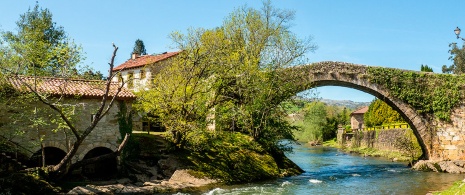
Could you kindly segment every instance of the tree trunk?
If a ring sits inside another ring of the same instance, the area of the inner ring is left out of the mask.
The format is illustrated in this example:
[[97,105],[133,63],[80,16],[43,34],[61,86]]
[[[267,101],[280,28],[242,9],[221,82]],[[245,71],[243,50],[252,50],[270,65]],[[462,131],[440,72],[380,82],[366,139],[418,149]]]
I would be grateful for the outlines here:
[[73,158],[77,151],[83,140],[84,139],[77,140],[74,144],[71,149],[58,165],[53,166],[49,173],[50,177],[54,178],[55,179],[59,179],[66,175],[69,171],[70,170],[81,167],[85,165],[97,162],[103,160],[118,156],[119,156],[129,140],[130,134],[126,134],[125,137],[121,143],[116,151],[112,153],[103,155],[96,157],[79,161],[73,164],[71,164],[72,156]]

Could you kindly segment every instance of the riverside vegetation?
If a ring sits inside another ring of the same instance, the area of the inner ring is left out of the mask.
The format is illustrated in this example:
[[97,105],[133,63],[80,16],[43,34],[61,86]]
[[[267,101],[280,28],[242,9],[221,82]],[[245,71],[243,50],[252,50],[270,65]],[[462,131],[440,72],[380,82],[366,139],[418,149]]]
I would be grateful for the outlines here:
[[[338,108],[332,113],[319,102],[308,107],[307,119],[311,119],[312,130],[306,129],[299,131],[299,127],[287,119],[286,102],[294,95],[293,77],[279,77],[277,73],[280,69],[306,63],[305,54],[316,50],[316,45],[311,42],[311,38],[300,39],[289,30],[295,15],[292,11],[277,9],[271,6],[270,1],[266,1],[260,11],[246,6],[237,9],[226,18],[221,26],[213,29],[189,29],[186,35],[175,31],[170,36],[176,48],[183,51],[155,74],[149,90],[140,92],[135,107],[139,112],[148,113],[148,119],[154,122],[161,122],[166,128],[168,133],[166,137],[172,144],[171,150],[183,157],[193,174],[218,179],[226,183],[240,183],[274,178],[298,173],[302,171],[285,157],[284,153],[292,149],[281,139],[308,141],[312,140],[321,141],[331,140],[335,135],[335,126],[348,124],[347,116],[350,111]],[[10,32],[2,33],[3,38],[7,38],[7,42],[2,42],[0,65],[0,78],[9,75],[16,64],[24,65],[20,71],[12,74],[40,75],[85,76],[102,76],[91,71],[77,71],[77,65],[82,58],[79,47],[66,37],[62,27],[57,28],[51,20],[51,14],[45,10],[47,28],[41,32],[55,32],[46,37],[37,37],[43,33],[26,28],[16,35]],[[452,75],[430,75],[426,73],[410,73],[389,69],[369,69],[370,79],[394,91],[395,96],[413,105],[416,109],[428,114],[433,114],[440,119],[447,120],[451,110],[463,96],[461,89],[464,80]],[[41,168],[21,178],[36,183],[44,188],[44,194],[57,190],[39,181],[48,175]],[[0,180],[3,191],[20,193],[20,186],[16,189],[4,188],[19,183],[15,174]],[[38,17],[28,18],[26,13],[18,24],[27,23]],[[438,83],[435,77],[445,77],[449,82]],[[36,7],[32,12],[38,14],[40,10]],[[436,89],[437,84],[441,86],[439,91],[430,91]],[[206,130],[212,125],[216,126],[214,130]],[[59,124],[65,124],[66,120],[62,118]],[[410,91],[400,91],[406,86]],[[130,125],[128,120],[122,122],[126,125]],[[72,123],[66,125],[73,130]],[[130,158],[129,152],[123,157]],[[390,78],[401,78],[394,81]],[[450,99],[444,98],[447,93]],[[111,80],[112,74],[106,79]],[[34,53],[20,53],[31,51]]]
[[[140,92],[134,108],[139,112],[148,113],[149,119],[164,124],[168,133],[166,137],[173,145],[173,150],[179,152],[188,151],[186,156],[192,164],[192,168],[197,174],[212,177],[227,183],[236,183],[267,179],[302,172],[299,168],[285,157],[284,152],[291,150],[290,146],[280,140],[284,139],[295,140],[291,131],[297,128],[284,119],[287,115],[281,103],[294,95],[293,77],[281,78],[277,73],[279,69],[306,63],[305,53],[314,51],[317,47],[311,42],[311,38],[299,38],[289,30],[295,15],[292,11],[275,9],[269,1],[264,1],[262,10],[258,10],[244,6],[237,9],[226,18],[222,26],[212,29],[189,29],[186,35],[174,31],[171,36],[175,46],[182,52],[154,75],[149,90]],[[21,28],[17,36],[9,32],[2,34],[7,37],[13,37],[11,42],[2,42],[0,77],[5,78],[12,75],[23,74],[35,76],[60,75],[66,77],[75,74],[77,65],[82,58],[79,47],[64,37],[53,33],[43,38],[41,32],[64,32],[62,27],[58,27],[52,22],[50,13],[47,9],[39,10],[38,4],[33,10],[25,14],[19,24],[34,24],[51,23],[42,31],[33,31],[40,28]],[[55,170],[60,170],[59,175],[38,174],[50,181],[64,177],[68,171],[71,155],[66,156]],[[62,128],[74,130],[73,125],[60,108],[53,105],[49,108],[56,111],[62,116],[56,120]],[[23,50],[24,47],[36,48],[47,56],[36,53],[20,53],[34,50]],[[91,126],[95,126],[99,118],[103,117],[99,110]],[[43,12],[46,18],[29,16]],[[130,125],[128,120],[120,120],[122,126]],[[31,45],[21,45],[15,40],[20,40]],[[81,141],[86,138],[77,134],[77,140]],[[215,130],[207,130],[214,122]],[[114,75],[110,74],[106,79],[110,81]],[[118,50],[115,46],[112,59]],[[70,58],[59,54],[69,54]],[[36,94],[36,98],[46,97]],[[15,64],[23,64],[19,68]]]

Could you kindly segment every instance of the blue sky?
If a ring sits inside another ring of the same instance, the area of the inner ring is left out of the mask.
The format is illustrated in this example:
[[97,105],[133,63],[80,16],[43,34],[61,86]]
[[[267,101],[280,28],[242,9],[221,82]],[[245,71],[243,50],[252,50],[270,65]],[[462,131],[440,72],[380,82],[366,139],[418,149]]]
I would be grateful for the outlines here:
[[[329,61],[341,61],[367,65],[419,70],[421,64],[425,64],[433,68],[434,72],[440,72],[443,64],[450,65],[448,50],[449,43],[459,42],[452,31],[458,26],[465,30],[465,0],[451,0],[435,1],[431,0],[419,1],[394,0],[384,1],[355,0],[351,1],[343,0],[275,0],[271,3],[277,8],[297,11],[291,30],[302,38],[312,36],[319,49],[307,55],[310,62]],[[173,31],[185,32],[190,27],[214,28],[221,25],[224,18],[236,8],[245,5],[259,9],[262,3],[257,0],[149,0],[130,1],[110,0],[93,0],[65,1],[52,0],[38,2],[42,8],[48,8],[53,14],[54,21],[59,25],[63,26],[65,30],[74,41],[82,46],[87,58],[84,63],[104,73],[108,70],[108,63],[112,50],[112,41],[120,48],[115,63],[120,64],[129,58],[136,39],[142,39],[149,54],[175,50],[168,36]],[[29,7],[34,7],[35,1],[17,0],[13,1],[2,1],[0,8],[0,29],[6,31],[16,31],[15,22],[19,19],[19,15],[25,13]],[[321,98],[370,102],[374,96],[359,91],[340,87],[322,87],[317,89]]]

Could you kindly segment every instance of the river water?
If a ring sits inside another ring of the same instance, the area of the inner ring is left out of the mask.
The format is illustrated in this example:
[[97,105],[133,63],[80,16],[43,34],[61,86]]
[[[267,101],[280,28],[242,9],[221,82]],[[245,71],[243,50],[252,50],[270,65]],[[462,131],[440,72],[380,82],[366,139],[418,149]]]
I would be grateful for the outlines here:
[[334,148],[326,147],[307,147],[303,145],[294,145],[294,153],[286,155],[306,172],[301,175],[273,180],[264,182],[233,186],[219,187],[204,193],[210,195],[223,194],[227,195],[258,194],[345,194],[398,194],[402,195],[407,194],[425,194],[432,191],[442,190],[449,187],[456,181],[464,179],[465,175],[414,171],[407,167],[405,163],[394,162],[377,158],[364,157],[353,155],[345,154]]

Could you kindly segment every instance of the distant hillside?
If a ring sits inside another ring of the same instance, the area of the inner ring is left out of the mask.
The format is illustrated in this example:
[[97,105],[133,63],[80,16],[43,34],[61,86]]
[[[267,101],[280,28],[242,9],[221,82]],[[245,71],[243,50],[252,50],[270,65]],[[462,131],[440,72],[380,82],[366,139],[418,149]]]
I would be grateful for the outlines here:
[[[348,109],[353,111],[365,106],[369,106],[371,102],[356,102],[349,100],[336,100],[326,99],[314,98],[310,98],[294,97],[295,101],[296,100],[307,102],[319,101],[324,103],[328,105],[341,107],[345,107]],[[294,111],[300,110],[302,107],[300,109],[296,107],[295,109],[294,107]],[[304,104],[300,105],[303,106],[303,105]]]
[[325,103],[329,105],[333,105],[338,106],[345,107],[351,110],[355,110],[364,106],[369,106],[370,104],[370,102],[356,102],[349,100],[336,100],[324,99],[320,99],[320,101]]

